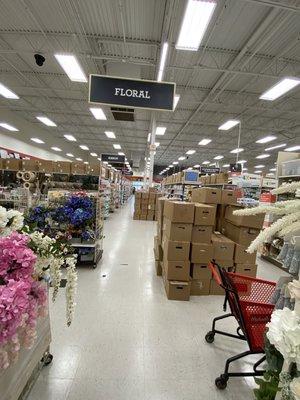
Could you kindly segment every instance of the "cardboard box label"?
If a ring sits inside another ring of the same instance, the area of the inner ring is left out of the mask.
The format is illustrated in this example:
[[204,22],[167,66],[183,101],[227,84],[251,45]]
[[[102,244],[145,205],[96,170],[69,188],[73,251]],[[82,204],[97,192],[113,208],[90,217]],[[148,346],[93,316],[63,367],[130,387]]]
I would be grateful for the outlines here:
[[192,263],[196,263],[206,264],[210,262],[212,258],[213,252],[213,248],[211,244],[192,243],[191,260]]
[[210,279],[204,279],[202,280],[193,280],[191,283],[191,293],[190,293],[192,296],[209,295],[210,287]]

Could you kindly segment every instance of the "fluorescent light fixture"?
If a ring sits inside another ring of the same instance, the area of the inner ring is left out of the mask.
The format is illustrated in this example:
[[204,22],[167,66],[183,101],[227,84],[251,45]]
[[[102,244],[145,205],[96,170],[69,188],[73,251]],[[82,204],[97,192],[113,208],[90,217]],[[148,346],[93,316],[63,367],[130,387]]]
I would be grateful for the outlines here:
[[97,153],[92,152],[89,154],[93,157],[97,157]]
[[147,142],[151,143],[150,142],[151,138],[151,133],[148,133]]
[[82,158],[78,158],[80,157],[76,158],[77,161],[82,161]]
[[114,133],[115,132],[109,131],[105,131],[105,135],[109,138],[111,139],[115,139],[116,137]]
[[167,167],[172,168],[173,168],[173,165],[170,165]]
[[271,135],[264,137],[256,141],[256,143],[258,143],[262,144],[270,142],[276,139],[278,137]]
[[55,123],[47,117],[43,116],[36,116],[37,119],[41,122],[47,126],[49,126],[53,127],[57,126],[56,123]]
[[58,147],[54,147],[56,146],[52,147],[51,148],[51,149],[58,152],[63,151]]
[[300,150],[300,146],[298,145],[294,146],[284,149],[286,150],[283,151],[291,151],[291,152]]
[[74,55],[60,54],[55,54],[54,56],[71,81],[80,82],[87,82],[87,79],[85,74],[77,59]]
[[173,164],[173,165],[177,165],[178,163],[178,161],[174,161]]
[[240,121],[238,120],[229,120],[227,121],[218,128],[220,130],[229,130],[240,123]]
[[270,168],[269,171],[274,171],[274,172],[278,169],[274,168]]
[[247,168],[242,167],[243,172],[244,171],[247,171],[249,169]]
[[126,154],[123,152],[118,152],[118,155],[124,156]]
[[237,148],[232,150],[229,152],[235,154],[245,151],[244,150],[243,148]]
[[188,155],[191,155],[195,153],[197,151],[193,150],[189,150],[185,153]]
[[217,164],[215,163],[210,163],[209,166],[215,166]]
[[247,162],[247,160],[240,160],[238,161],[237,162],[237,163],[242,164],[243,164]]
[[181,156],[177,159],[180,161],[182,161],[186,159],[186,157],[182,156]]
[[168,167],[164,169],[166,170],[164,171],[167,171],[171,168]]
[[156,135],[161,135],[161,136],[165,134],[166,128],[167,127],[161,126],[157,126],[156,131]]
[[19,96],[15,93],[9,89],[4,85],[1,82],[0,85],[0,95],[8,99],[19,99]]
[[175,94],[174,99],[174,103],[173,110],[175,110],[179,101],[180,97],[180,95]]
[[268,154],[263,154],[255,157],[257,158],[255,159],[264,159],[270,157],[270,155]]
[[189,0],[187,3],[179,34],[175,47],[178,50],[183,50],[196,51],[198,50],[203,37],[211,19],[216,6],[216,1],[198,0]]
[[13,126],[9,124],[4,122],[0,122],[0,127],[1,127],[7,130],[12,131],[19,131],[19,129],[18,129]]
[[300,84],[300,79],[298,78],[294,78],[290,77],[292,78],[284,78],[281,80],[276,84],[262,94],[259,98],[263,100],[273,101],[280,97]]
[[265,151],[270,151],[276,149],[281,148],[286,146],[286,144],[278,144],[280,145],[276,145],[265,149]]
[[210,164],[210,161],[205,161],[201,163],[204,165]]
[[224,168],[230,167],[230,164],[225,164],[221,166]]
[[201,165],[197,164],[192,167],[194,168],[200,168],[200,166]]
[[274,176],[276,174],[272,173],[267,173],[266,176]]
[[208,144],[213,140],[210,139],[202,139],[198,144],[198,145],[204,146]]
[[259,168],[257,169],[263,168],[266,166],[264,165],[258,165],[254,166],[254,168]]
[[69,141],[76,142],[77,141],[75,137],[74,136],[69,134],[65,134],[64,137]]
[[31,142],[32,141],[39,144],[43,144],[46,143],[42,140],[38,138],[31,138]]
[[90,110],[93,115],[94,116],[96,120],[105,120],[107,119],[102,109],[103,108],[97,107],[90,107]]
[[87,164],[85,165],[90,164],[86,161],[84,161],[84,164]]
[[70,157],[74,157],[75,156],[71,153],[66,153],[66,156]]
[[216,160],[219,160],[224,158],[224,156],[220,155],[217,156],[213,158]]
[[157,79],[158,82],[162,81],[162,79],[164,72],[165,66],[168,50],[168,44],[166,41],[163,45],[161,53],[161,55],[158,72]]
[[121,148],[120,144],[113,144],[114,149],[118,149],[117,150],[121,149]]
[[160,146],[160,142],[155,142],[155,146],[158,147]]
[[253,172],[259,174],[262,173],[262,170],[257,170]]
[[89,150],[89,147],[85,145],[81,145],[79,147],[83,150],[87,150],[85,151]]

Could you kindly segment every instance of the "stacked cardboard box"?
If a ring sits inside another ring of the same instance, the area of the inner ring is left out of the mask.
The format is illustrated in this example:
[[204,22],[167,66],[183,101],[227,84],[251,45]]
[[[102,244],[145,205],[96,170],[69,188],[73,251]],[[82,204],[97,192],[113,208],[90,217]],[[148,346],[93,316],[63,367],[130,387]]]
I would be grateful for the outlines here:
[[215,224],[216,210],[216,204],[211,204],[195,203],[194,223],[192,230],[191,269],[191,295],[208,295],[210,286],[211,274],[208,264],[211,260],[213,256],[213,252],[212,241],[211,243],[213,229]]
[[162,240],[163,254],[163,279],[168,299],[175,300],[189,300],[191,283],[190,282],[190,247],[192,236],[192,231],[194,219],[194,204],[186,202],[174,201],[164,200],[163,221],[163,236]]
[[234,258],[234,269],[236,273],[247,275],[254,277],[256,276],[257,266],[255,262],[256,260],[256,253],[250,254],[245,251],[250,244],[257,236],[262,228],[264,220],[264,215],[238,216],[233,214],[234,211],[240,209],[242,206],[234,205],[230,205],[226,207],[225,215],[224,230],[225,235],[231,239],[236,243]]
[[133,219],[138,220],[147,220],[152,221],[157,219],[157,214],[156,210],[157,200],[162,194],[153,190],[148,191],[137,191],[135,194],[135,205]]
[[158,236],[155,236],[154,239],[154,254],[155,262],[156,274],[159,276],[163,275],[162,274],[162,270],[163,252],[162,247],[160,242]]

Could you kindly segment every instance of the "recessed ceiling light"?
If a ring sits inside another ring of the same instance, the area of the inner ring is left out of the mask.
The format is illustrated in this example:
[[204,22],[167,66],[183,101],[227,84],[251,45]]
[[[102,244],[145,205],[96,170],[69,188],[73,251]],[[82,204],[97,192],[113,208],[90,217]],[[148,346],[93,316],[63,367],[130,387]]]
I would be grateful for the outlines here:
[[280,145],[276,145],[265,149],[265,151],[270,151],[276,149],[281,148],[286,146],[286,144],[278,144]]
[[253,172],[259,174],[262,173],[262,170],[257,170]]
[[118,155],[124,156],[126,154],[123,152],[118,152]]
[[237,148],[232,150],[229,152],[235,154],[245,151],[244,150],[243,148]]
[[173,110],[175,110],[179,101],[180,97],[180,95],[176,94],[174,97],[174,105]]
[[46,143],[42,140],[38,138],[31,138],[31,142],[32,141],[39,144],[43,144]]
[[204,146],[208,144],[213,140],[210,139],[202,139],[198,144],[198,145]]
[[51,149],[58,152],[63,151],[58,147],[51,147]]
[[221,166],[224,168],[230,167],[230,164],[225,164]]
[[93,157],[97,157],[97,153],[92,152],[89,154]]
[[185,158],[187,157],[181,156],[177,159],[180,161],[187,159]]
[[255,159],[262,159],[270,157],[270,155],[268,154],[263,154],[255,157],[257,158]]
[[64,137],[69,141],[76,142],[77,141],[75,137],[74,136],[69,134],[65,134]]
[[242,164],[243,164],[247,162],[247,160],[240,160],[238,161],[237,162],[237,163]]
[[121,148],[120,144],[113,144],[114,149],[121,149]]
[[271,101],[275,100],[294,88],[295,87],[300,84],[300,79],[298,78],[283,78],[283,79],[266,91],[259,97],[260,99],[265,100]]
[[166,127],[162,126],[157,126],[156,129],[156,135],[164,135],[166,130]]
[[84,161],[84,164],[87,164],[85,165],[90,164],[86,161]]
[[155,142],[155,146],[158,147],[160,146],[160,142]]
[[116,137],[114,133],[115,132],[109,131],[105,131],[105,134],[108,138],[115,139]]
[[15,93],[9,89],[4,85],[1,82],[0,85],[0,95],[8,99],[19,99],[19,96]]
[[197,164],[192,167],[194,168],[200,168],[200,166],[201,165]]
[[219,127],[218,129],[221,130],[228,130],[239,124],[241,122],[238,120],[229,120],[227,121],[220,126]]
[[71,81],[80,82],[87,82],[87,79],[85,74],[77,59],[74,55],[60,54],[55,54],[54,56]]
[[271,135],[264,137],[256,141],[256,143],[258,143],[262,144],[267,143],[276,139],[278,137]]
[[168,50],[168,44],[169,43],[165,42],[162,47],[161,55],[158,72],[157,79],[157,81],[161,81],[164,73],[165,66]]
[[1,127],[7,130],[12,131],[19,131],[19,129],[18,129],[13,126],[9,124],[4,122],[0,122],[0,127]]
[[55,127],[57,126],[56,123],[55,123],[47,117],[43,116],[36,116],[36,120],[37,119],[41,122],[47,126]]
[[195,153],[197,151],[193,150],[189,150],[185,153],[188,155],[191,155]]
[[219,160],[224,158],[224,156],[220,155],[217,156],[213,158],[216,160]]
[[173,165],[169,165],[169,168],[173,168]]
[[255,166],[253,167],[255,168],[259,168],[257,169],[262,168],[266,167],[264,166],[266,165],[257,165]]
[[178,50],[184,50],[197,51],[211,19],[216,6],[216,1],[189,0],[186,5],[184,16],[182,21],[180,30],[179,35],[175,47]]
[[75,156],[71,153],[66,153],[66,156],[70,157],[74,157]]
[[204,165],[210,164],[210,161],[205,161],[201,163]]
[[269,171],[276,171],[278,169],[274,168],[270,168]]
[[173,165],[177,165],[178,163],[178,161],[174,161],[173,164]]
[[300,146],[298,145],[294,146],[284,149],[286,150],[283,151],[291,151],[291,152],[300,150]]
[[82,158],[78,158],[80,157],[76,158],[77,161],[82,161]]
[[96,120],[105,120],[107,119],[102,109],[103,108],[97,107],[90,107],[90,110]]
[[87,150],[85,151],[89,150],[89,147],[85,145],[81,145],[79,147],[83,150]]

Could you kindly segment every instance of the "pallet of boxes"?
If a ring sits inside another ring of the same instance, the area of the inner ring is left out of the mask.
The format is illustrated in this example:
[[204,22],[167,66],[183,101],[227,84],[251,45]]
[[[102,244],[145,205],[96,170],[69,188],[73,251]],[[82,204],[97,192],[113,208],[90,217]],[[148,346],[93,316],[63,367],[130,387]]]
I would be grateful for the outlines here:
[[162,194],[151,188],[150,187],[149,191],[139,191],[135,192],[135,199],[133,219],[136,220],[145,220],[152,221],[157,220],[157,216],[156,207],[157,200]]

